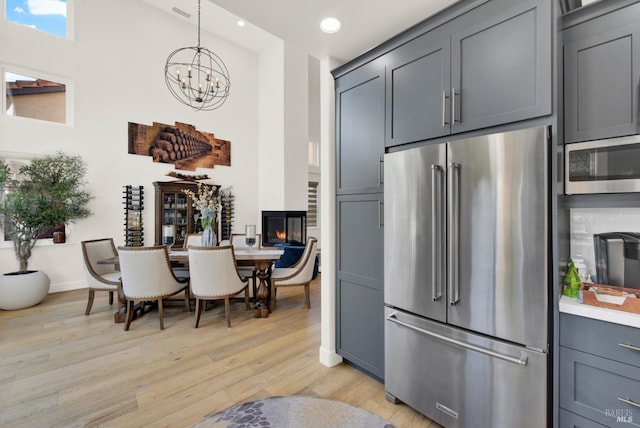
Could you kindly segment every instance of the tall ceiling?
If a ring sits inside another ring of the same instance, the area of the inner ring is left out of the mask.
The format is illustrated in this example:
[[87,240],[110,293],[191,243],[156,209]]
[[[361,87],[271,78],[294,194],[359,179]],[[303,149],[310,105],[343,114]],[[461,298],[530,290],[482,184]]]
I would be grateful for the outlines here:
[[[250,49],[260,50],[269,39],[274,36],[283,40],[318,58],[330,56],[341,62],[345,62],[354,58],[435,13],[449,6],[459,0],[400,0],[396,2],[373,0],[201,0],[201,28],[210,31]],[[146,3],[164,10],[181,19],[186,19],[171,9],[175,7],[191,15],[188,20],[195,25],[197,21],[197,0],[141,0]],[[329,16],[337,17],[342,23],[342,30],[333,34],[326,34],[320,31],[319,24],[322,19]],[[244,27],[238,27],[237,22],[239,18],[248,24]]]

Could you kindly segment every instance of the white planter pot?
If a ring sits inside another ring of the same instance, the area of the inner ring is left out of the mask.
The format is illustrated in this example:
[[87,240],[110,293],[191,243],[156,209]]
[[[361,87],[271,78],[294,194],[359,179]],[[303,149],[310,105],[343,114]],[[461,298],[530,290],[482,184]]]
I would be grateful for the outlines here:
[[46,297],[49,291],[50,283],[49,277],[43,271],[29,271],[25,272],[18,272],[6,273],[0,276],[0,309],[5,310],[13,310],[27,308],[38,304]]

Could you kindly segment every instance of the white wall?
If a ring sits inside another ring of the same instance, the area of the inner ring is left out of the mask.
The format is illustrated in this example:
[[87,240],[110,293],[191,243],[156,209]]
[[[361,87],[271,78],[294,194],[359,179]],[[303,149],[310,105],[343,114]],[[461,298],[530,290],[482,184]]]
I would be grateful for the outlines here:
[[[91,204],[94,216],[71,226],[68,244],[39,243],[30,262],[30,268],[44,270],[52,279],[52,292],[85,286],[79,241],[103,237],[113,237],[118,245],[123,244],[123,228],[122,185],[145,185],[145,244],[153,244],[154,216],[153,182],[170,180],[165,174],[174,169],[172,165],[153,163],[150,157],[127,154],[127,125],[129,121],[143,124],[185,122],[232,142],[231,167],[220,166],[199,171],[209,175],[216,184],[231,186],[236,197],[235,231],[241,231],[247,223],[259,224],[261,206],[263,186],[255,185],[259,180],[258,160],[265,152],[260,149],[266,131],[276,146],[267,150],[282,159],[283,152],[273,153],[283,141],[284,132],[282,114],[272,126],[262,118],[267,100],[259,98],[264,96],[265,77],[259,75],[270,55],[258,55],[214,35],[203,32],[201,44],[218,54],[228,66],[231,82],[230,97],[222,107],[212,112],[195,112],[172,97],[164,83],[164,67],[167,56],[176,48],[194,45],[196,28],[171,15],[139,2],[114,0],[110,1],[75,2],[75,41],[60,39],[4,20],[0,21],[0,66],[44,73],[70,85],[73,96],[73,126],[65,126],[0,115],[0,151],[33,154],[52,153],[59,150],[83,156],[88,165],[88,187],[95,197]],[[17,269],[12,247],[0,243],[0,273]],[[268,198],[281,193],[283,207],[285,191],[282,181],[268,188]],[[282,62],[272,74],[283,82]],[[300,180],[306,182],[306,173]]]

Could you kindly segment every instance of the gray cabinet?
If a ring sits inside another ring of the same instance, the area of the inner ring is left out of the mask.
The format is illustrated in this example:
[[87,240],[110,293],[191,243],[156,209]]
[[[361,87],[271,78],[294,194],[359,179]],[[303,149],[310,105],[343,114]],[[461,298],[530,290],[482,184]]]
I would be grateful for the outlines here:
[[564,31],[564,76],[565,142],[583,141],[635,134],[640,131],[638,117],[640,66],[640,4],[635,4],[579,24]]
[[522,2],[492,2],[473,10],[450,22],[446,26],[420,36],[388,54],[387,93],[387,124],[386,147],[518,121],[551,113],[551,12],[549,1],[530,0]]
[[633,328],[567,314],[560,314],[560,337],[559,366],[560,382],[559,391],[560,421],[563,417],[563,409],[573,415],[564,414],[564,418],[574,415],[576,420],[583,418],[590,422],[587,426],[627,427],[640,425],[637,415],[640,410],[640,331]]
[[346,360],[380,379],[384,379],[384,304],[383,281],[383,226],[382,212],[383,194],[346,195],[337,197],[337,262],[336,266],[337,288],[337,304],[336,308],[337,324],[337,351]]
[[376,193],[382,191],[382,161],[384,153],[384,125],[385,69],[374,62],[360,68],[338,79],[335,86],[336,100],[336,172],[337,194]]

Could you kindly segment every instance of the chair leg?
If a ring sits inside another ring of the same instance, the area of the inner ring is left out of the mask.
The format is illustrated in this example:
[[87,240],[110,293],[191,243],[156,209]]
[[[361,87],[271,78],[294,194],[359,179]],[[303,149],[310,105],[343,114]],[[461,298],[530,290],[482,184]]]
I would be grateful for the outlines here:
[[229,296],[226,296],[224,300],[225,300],[225,313],[227,325],[227,329],[231,327],[230,318],[230,305]]
[[125,331],[128,331],[130,327],[131,322],[133,319],[134,305],[134,301],[132,300],[127,300],[126,307],[127,305],[127,317],[126,322],[124,328]]
[[160,329],[162,330],[164,329],[163,316],[163,302],[162,304],[163,299],[159,297],[158,302],[158,306],[160,325]]
[[276,293],[277,287],[272,285],[271,288],[271,293],[270,308],[271,310],[275,308],[276,302]]
[[310,292],[309,288],[310,284],[308,283],[307,282],[304,286],[305,292],[305,304],[307,309],[310,309]]
[[248,285],[245,289],[245,302],[246,310],[250,310],[249,297],[249,292]]
[[89,290],[87,306],[86,305],[85,315],[89,315],[93,304],[95,294],[95,290],[94,290],[90,288]]
[[[196,302],[196,308],[195,306],[196,317],[195,321],[194,328],[198,328],[201,314],[202,312],[203,307],[203,302],[197,297],[195,298]],[[204,301],[204,305],[206,305],[206,301]]]
[[190,298],[189,287],[185,288],[185,304],[187,311],[187,312],[191,312],[190,302]]
[[114,298],[114,294],[113,291],[109,291],[109,305],[113,305]]

